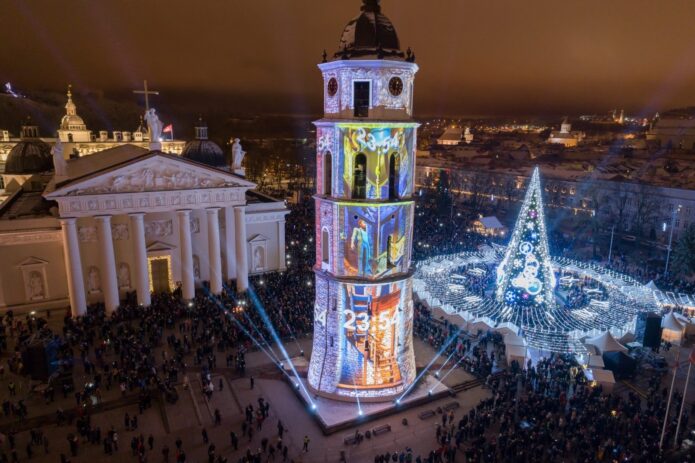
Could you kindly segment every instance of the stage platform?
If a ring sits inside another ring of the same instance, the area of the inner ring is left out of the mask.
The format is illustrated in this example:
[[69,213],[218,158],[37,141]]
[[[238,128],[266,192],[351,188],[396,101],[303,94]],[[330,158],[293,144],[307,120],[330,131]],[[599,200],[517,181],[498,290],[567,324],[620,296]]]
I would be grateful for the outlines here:
[[[311,393],[304,373],[309,365],[305,357],[296,357],[291,359],[298,373],[305,389],[310,392],[317,409],[312,410],[302,387],[291,387],[295,394],[306,406],[307,412],[311,414],[325,435],[329,435],[339,431],[362,425],[370,421],[395,414],[414,407],[452,395],[452,391],[431,374],[424,375],[407,395],[397,405],[395,401],[381,402],[360,403],[359,408],[357,402],[344,402],[322,397]],[[295,382],[292,374],[286,366],[285,370],[290,374],[291,380],[286,377],[287,381]]]

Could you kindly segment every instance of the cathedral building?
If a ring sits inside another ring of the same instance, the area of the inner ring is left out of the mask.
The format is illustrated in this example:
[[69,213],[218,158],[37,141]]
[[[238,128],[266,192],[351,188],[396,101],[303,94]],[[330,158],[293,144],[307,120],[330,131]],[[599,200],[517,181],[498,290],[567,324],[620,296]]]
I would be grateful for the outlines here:
[[568,119],[569,118],[564,118],[561,124],[559,131],[552,131],[547,141],[550,144],[560,144],[567,148],[572,148],[578,146],[581,141],[585,138],[585,133],[578,131],[572,131],[572,126]]
[[[249,274],[285,270],[285,217],[288,212],[284,203],[254,191],[256,185],[230,170],[220,147],[207,139],[207,128],[201,123],[196,129],[198,137],[181,148],[182,156],[165,152],[166,142],[124,143],[119,143],[87,156],[69,158],[65,152],[71,145],[94,144],[68,95],[67,113],[61,124],[59,139],[52,148],[39,137],[35,127],[25,126],[22,139],[10,151],[3,176],[8,196],[0,205],[0,253],[3,257],[0,269],[0,309],[29,310],[69,307],[73,315],[83,315],[90,303],[104,303],[107,313],[113,312],[130,292],[142,306],[150,305],[152,293],[168,292],[180,288],[185,299],[193,299],[196,288],[207,287],[215,295],[233,280],[240,291],[247,289]],[[240,164],[243,153],[238,145],[234,163]]]

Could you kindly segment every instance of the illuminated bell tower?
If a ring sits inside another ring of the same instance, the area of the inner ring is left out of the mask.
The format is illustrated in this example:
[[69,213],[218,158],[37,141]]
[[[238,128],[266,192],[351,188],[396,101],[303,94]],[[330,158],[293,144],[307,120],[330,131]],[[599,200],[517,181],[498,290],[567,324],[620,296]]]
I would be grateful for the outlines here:
[[413,316],[411,258],[414,214],[413,198],[417,123],[412,120],[414,78],[418,69],[412,51],[402,52],[394,26],[382,13],[379,0],[363,0],[361,13],[347,25],[342,35],[339,49],[329,61],[327,54],[319,68],[323,74],[324,118],[316,122],[317,132],[316,259],[316,296],[313,349],[308,377],[309,386],[316,394],[341,400],[384,401],[403,393],[415,381],[416,371],[412,340]]

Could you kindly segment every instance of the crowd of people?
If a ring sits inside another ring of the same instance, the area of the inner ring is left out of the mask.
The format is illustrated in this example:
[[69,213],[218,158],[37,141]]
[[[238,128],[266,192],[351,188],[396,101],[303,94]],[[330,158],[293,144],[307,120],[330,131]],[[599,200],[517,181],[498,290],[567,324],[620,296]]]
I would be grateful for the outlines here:
[[[141,415],[156,399],[175,403],[179,399],[176,384],[190,385],[189,374],[197,374],[206,395],[219,388],[214,385],[211,374],[223,366],[236,375],[246,374],[246,353],[273,343],[274,336],[293,341],[310,334],[313,328],[313,267],[315,260],[313,201],[294,206],[287,222],[288,250],[288,271],[253,277],[249,293],[239,296],[234,287],[226,287],[221,298],[213,298],[203,288],[192,302],[183,302],[180,292],[155,295],[151,306],[143,309],[130,301],[108,317],[100,305],[92,306],[84,317],[65,317],[61,333],[51,333],[45,320],[36,315],[17,317],[7,311],[0,326],[0,353],[12,348],[6,363],[11,373],[22,374],[26,372],[21,353],[22,345],[36,335],[57,341],[55,364],[60,368],[42,394],[46,404],[53,403],[56,391],[64,397],[74,394],[76,408],[69,410],[57,409],[53,422],[74,427],[63,450],[57,450],[63,463],[80,454],[80,445],[100,445],[106,455],[119,451],[119,428],[102,429],[92,423],[90,410],[101,402],[103,393],[116,389],[121,397],[132,398]],[[505,353],[501,335],[489,333],[465,333],[454,325],[434,319],[426,306],[415,304],[414,333],[457,366],[485,380],[493,395],[461,417],[443,412],[435,436],[438,447],[426,456],[416,457],[408,450],[375,456],[375,461],[453,461],[462,454],[467,462],[523,461],[623,461],[628,462],[659,461],[657,429],[666,401],[656,381],[647,401],[631,393],[626,397],[602,395],[600,388],[592,387],[569,359],[558,356],[524,368],[498,369]],[[413,259],[421,259],[433,255],[474,249],[488,239],[466,231],[471,218],[452,209],[442,215],[441,205],[429,196],[417,202]],[[230,442],[236,451],[241,439],[253,440],[254,434],[268,416],[268,402],[246,406],[245,420],[240,429],[230,431]],[[288,459],[288,448],[282,441],[285,425],[278,423],[278,443],[260,440],[260,451],[242,454],[237,461],[248,462]],[[11,382],[2,405],[4,415],[20,421],[29,415],[24,394],[17,394],[17,385]],[[154,447],[154,437],[143,432],[129,441],[133,456],[144,462]],[[48,439],[39,427],[33,430],[24,452],[29,457],[40,447],[49,452]],[[0,462],[18,460],[19,445],[12,431],[0,453]],[[202,430],[210,463],[226,461]],[[181,438],[171,456],[177,462],[188,461]],[[137,415],[127,417],[120,432],[137,432]],[[160,447],[163,460],[169,462],[169,447]],[[669,421],[667,437],[673,440],[675,428]],[[672,288],[689,289],[686,283],[672,282]],[[482,294],[488,282],[483,277],[479,284]],[[222,423],[222,415],[217,409],[214,422]],[[4,364],[0,366],[0,376],[4,374]]]
[[[626,395],[605,394],[600,386],[593,385],[570,357],[556,356],[522,368],[506,369],[489,383],[491,396],[460,417],[455,417],[453,412],[441,412],[441,423],[436,425],[435,438],[438,445],[428,455],[415,457],[415,462],[455,462],[457,454],[463,454],[465,463],[520,462],[570,462],[575,463],[608,462],[651,463],[665,461],[682,462],[695,461],[693,454],[686,451],[664,454],[659,447],[661,429],[660,418],[665,414],[668,389],[660,387],[660,378],[656,377],[650,382],[650,389],[645,399],[630,391]],[[677,411],[682,397],[676,393],[672,402],[664,440],[668,449],[675,437]],[[691,415],[695,410],[685,411],[681,424],[679,441],[684,438]],[[386,461],[379,454],[374,461]]]
[[[46,405],[53,402],[55,391],[62,392],[64,398],[71,394],[75,397],[75,409],[58,408],[48,422],[74,426],[61,457],[62,463],[79,454],[80,444],[102,445],[105,455],[118,451],[118,429],[103,430],[91,424],[90,413],[100,403],[104,393],[116,389],[121,397],[133,398],[141,413],[151,406],[154,398],[176,403],[179,396],[175,384],[190,385],[189,374],[198,374],[203,393],[209,396],[214,389],[211,373],[224,366],[238,376],[246,373],[246,352],[273,344],[274,334],[285,340],[296,340],[310,333],[313,327],[313,305],[307,296],[307,283],[312,281],[313,249],[305,240],[314,233],[309,218],[313,208],[305,203],[287,219],[287,233],[291,244],[287,253],[295,262],[288,271],[252,278],[250,292],[239,297],[234,286],[226,286],[221,297],[213,297],[203,287],[192,302],[183,301],[179,288],[171,294],[153,294],[151,307],[140,307],[130,299],[108,317],[100,304],[91,305],[83,317],[64,316],[61,333],[53,333],[45,319],[34,313],[19,318],[7,311],[0,324],[0,352],[12,348],[6,363],[12,373],[22,375],[29,371],[23,363],[22,350],[36,338],[58,344],[52,363],[58,366],[44,391]],[[3,414],[21,421],[28,413],[25,397],[30,391],[17,391],[17,385],[12,381],[8,385],[9,396],[3,400]],[[7,448],[0,449],[0,462],[18,460],[18,447],[15,431],[10,427]],[[145,461],[152,440],[141,435],[131,440],[131,451],[141,461]],[[250,462],[260,461],[277,449],[266,443],[259,454],[242,456],[239,461]],[[126,431],[137,430],[137,414],[126,419]],[[186,462],[186,454],[178,440],[175,461]],[[283,462],[287,457],[287,446],[277,448]],[[249,427],[241,432],[251,440],[254,431]],[[25,453],[29,457],[34,446],[30,440]],[[221,421],[221,413],[216,409],[215,421]],[[4,374],[5,362],[0,367],[0,375]],[[209,461],[226,461],[220,456]],[[267,417],[267,401],[264,408]]]

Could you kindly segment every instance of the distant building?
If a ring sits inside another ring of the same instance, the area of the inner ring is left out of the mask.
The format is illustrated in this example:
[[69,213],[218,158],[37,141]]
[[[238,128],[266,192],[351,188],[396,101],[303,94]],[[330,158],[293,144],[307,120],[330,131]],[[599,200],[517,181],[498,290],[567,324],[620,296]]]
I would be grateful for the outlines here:
[[474,231],[479,234],[491,237],[504,236],[506,232],[506,228],[499,220],[496,216],[490,216],[486,217],[482,217],[474,221],[472,225]]
[[[59,138],[62,143],[65,157],[90,155],[97,152],[127,144],[134,145],[145,149],[149,148],[149,139],[148,130],[141,118],[138,128],[133,131],[114,131],[110,133],[104,129],[95,134],[88,129],[83,119],[78,115],[76,106],[72,98],[71,87],[68,86],[66,107],[66,113],[61,119],[57,133],[57,137],[40,137],[37,127],[30,123],[24,124],[23,133],[28,126],[35,131],[30,138],[39,139],[50,146],[54,145]],[[0,174],[4,172],[6,161],[12,149],[23,140],[24,136],[12,137],[8,130],[0,130]],[[180,155],[186,143],[182,140],[161,140],[162,152]]]
[[470,127],[466,127],[464,134],[464,139],[467,144],[468,144],[472,143],[474,139],[474,135],[471,132]]
[[658,118],[646,135],[647,140],[656,142],[660,146],[665,148],[668,147],[684,150],[695,150],[695,108],[686,108],[688,109],[670,111]]
[[584,137],[583,132],[575,131],[571,131],[571,125],[566,117],[562,123],[559,131],[552,131],[547,141],[552,144],[561,144],[567,147],[576,147]]
[[[578,171],[570,169],[569,165],[541,166],[545,180],[543,185],[546,204],[552,210],[565,210],[568,216],[591,216],[597,213],[603,228],[610,230],[610,224],[615,224],[617,233],[626,240],[634,240],[637,235],[656,242],[667,243],[673,222],[673,239],[677,240],[688,227],[695,222],[695,187],[682,175],[675,175],[683,182],[674,186],[672,174],[653,177],[645,174],[642,178],[628,179],[618,174],[611,168],[604,172],[594,169]],[[492,168],[487,163],[452,161],[430,158],[418,159],[416,170],[416,188],[427,188],[437,185],[442,172],[446,172],[452,188],[457,190],[461,199],[476,196],[508,204],[517,203],[524,197],[521,193],[528,180],[528,171],[532,169],[532,164],[515,161]]]
[[437,144],[445,146],[452,146],[459,145],[463,139],[463,129],[456,127],[451,127],[446,129],[442,135],[437,139]]

